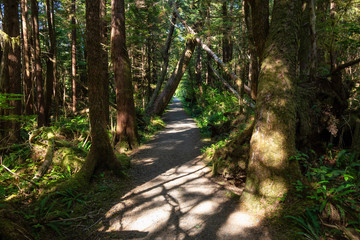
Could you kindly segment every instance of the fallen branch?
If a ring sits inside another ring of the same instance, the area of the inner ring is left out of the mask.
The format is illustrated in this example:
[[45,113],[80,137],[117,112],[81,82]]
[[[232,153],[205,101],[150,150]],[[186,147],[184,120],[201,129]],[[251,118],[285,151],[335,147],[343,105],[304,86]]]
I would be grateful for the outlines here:
[[0,156],[0,165],[6,170],[12,174],[15,178],[19,178],[28,182],[35,186],[37,188],[39,188],[38,184],[34,182],[31,180],[25,179],[27,178],[22,177],[16,173],[14,172],[10,169],[4,165],[3,164],[2,160],[2,156]]
[[[198,35],[186,22],[180,15],[175,5],[174,10],[174,11],[176,15],[180,21],[190,34],[194,35],[197,43],[216,61],[231,78],[233,81],[238,82],[241,84],[242,80],[227,66],[226,65],[206,44],[202,43],[204,42],[198,37],[196,37]],[[251,96],[251,90],[248,86],[244,85],[244,89],[246,94],[250,96]]]

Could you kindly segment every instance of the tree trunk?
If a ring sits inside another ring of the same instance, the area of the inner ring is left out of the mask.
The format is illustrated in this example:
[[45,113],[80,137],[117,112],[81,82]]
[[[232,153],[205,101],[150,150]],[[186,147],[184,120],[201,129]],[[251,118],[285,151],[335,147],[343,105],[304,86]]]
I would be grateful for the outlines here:
[[176,67],[171,76],[160,95],[159,95],[154,104],[152,109],[150,109],[150,115],[161,115],[165,109],[169,102],[173,96],[180,81],[190,61],[192,55],[195,49],[196,44],[197,45],[196,41],[192,40],[188,40],[186,44],[186,47],[181,57],[178,62]]
[[53,23],[54,21],[54,17],[52,13],[52,8],[50,2],[50,0],[46,0],[46,9],[48,26],[49,36],[49,40],[50,50],[48,55],[47,64],[46,92],[45,95],[46,96],[45,101],[45,115],[46,125],[50,125],[50,113],[53,94],[53,88],[56,76],[56,72],[55,47],[56,43],[55,36],[55,31]]
[[133,88],[131,78],[131,69],[130,62],[126,48],[125,21],[125,17],[124,0],[111,0],[112,15],[111,44],[113,68],[114,70],[116,91],[117,113],[117,123],[116,138],[120,144],[120,148],[123,143],[128,143],[130,148],[136,148],[138,144],[135,109],[133,95]]
[[165,79],[167,72],[168,65],[169,59],[169,50],[171,45],[172,37],[175,27],[176,19],[176,15],[174,12],[171,20],[167,38],[166,41],[162,54],[163,60],[162,70],[161,75],[157,82],[156,87],[150,99],[146,112],[148,112],[148,109],[151,109],[161,89],[161,87]]
[[76,40],[77,36],[76,25],[76,17],[75,19],[76,13],[76,0],[72,0],[71,11],[71,24],[72,28],[71,37],[71,66],[72,86],[72,110],[74,114],[76,111],[77,100],[76,95],[77,95],[76,80],[76,74],[77,76],[76,69]]
[[298,1],[288,0],[275,0],[274,3],[272,21],[268,38],[259,80],[258,93],[256,106],[255,127],[251,138],[249,166],[248,167],[246,184],[243,195],[241,197],[242,207],[247,210],[260,214],[267,213],[280,208],[279,200],[283,197],[291,190],[292,182],[296,181],[300,177],[300,173],[298,163],[289,158],[295,154],[295,134],[296,112],[295,87],[297,51],[297,30],[299,15],[299,6]]
[[[233,50],[232,31],[232,21],[228,19],[232,15],[232,11],[230,11],[230,15],[228,12],[228,1],[224,1],[222,5],[223,23],[223,37],[222,41],[223,59],[223,63],[227,63],[231,61],[233,56]],[[231,9],[232,9],[233,5],[232,7],[234,1],[232,0],[231,3]]]
[[264,51],[265,43],[268,34],[269,28],[269,1],[259,0],[246,0],[245,3],[245,19],[248,30],[248,35],[250,46],[250,71],[251,93],[251,97],[255,100],[257,95],[258,81],[259,73]]
[[41,59],[41,52],[39,35],[39,31],[38,8],[38,4],[37,0],[31,0],[31,9],[33,33],[33,40],[34,54],[33,52],[34,57],[35,73],[34,75],[36,84],[37,106],[38,121],[38,125],[39,127],[44,126],[46,122],[45,117],[45,106],[43,88],[42,66]]
[[88,182],[95,169],[101,166],[105,166],[119,173],[121,169],[121,164],[117,161],[110,142],[106,127],[107,123],[105,116],[105,103],[103,93],[104,95],[104,83],[103,68],[99,61],[102,53],[101,48],[101,35],[100,12],[100,0],[86,0],[86,37],[88,72],[89,107],[90,124],[91,128],[90,132],[92,143],[89,153],[84,164],[79,173],[78,178],[81,183]]
[[[196,55],[195,70],[195,74],[196,84],[199,90],[199,94],[197,97],[198,100],[202,99],[203,93],[202,76],[202,63],[201,48],[199,47],[198,46]],[[200,103],[200,101],[197,102]]]
[[24,94],[24,99],[25,111],[26,115],[31,115],[34,113],[33,104],[33,91],[31,78],[30,59],[29,33],[28,26],[28,1],[26,0],[21,0],[21,12],[22,26],[23,48],[22,46],[23,54],[23,72]]
[[106,9],[106,5],[107,1],[105,0],[101,0],[100,5],[100,12],[101,30],[102,34],[101,38],[102,38],[101,42],[102,48],[102,64],[105,78],[103,82],[104,82],[104,102],[105,106],[108,106],[104,108],[105,114],[105,116],[107,120],[107,125],[109,125],[109,80],[108,63],[109,59],[108,58],[108,52],[106,47],[104,47],[108,45],[108,29],[107,24],[108,26],[108,21],[106,20],[106,16],[107,12]]
[[[19,4],[19,0],[5,0],[4,3],[4,32],[13,39],[7,41],[11,41],[15,40],[15,44],[5,43],[10,45],[6,58],[7,58],[6,65],[3,67],[7,68],[6,83],[5,87],[6,93],[15,94],[21,94],[21,66],[20,49],[19,40],[20,36],[19,19],[18,8]],[[9,134],[9,140],[12,142],[17,141],[20,137],[20,126],[18,121],[14,120],[11,120],[7,122]],[[9,105],[13,108],[9,110],[9,115],[21,115],[21,100],[10,100]]]

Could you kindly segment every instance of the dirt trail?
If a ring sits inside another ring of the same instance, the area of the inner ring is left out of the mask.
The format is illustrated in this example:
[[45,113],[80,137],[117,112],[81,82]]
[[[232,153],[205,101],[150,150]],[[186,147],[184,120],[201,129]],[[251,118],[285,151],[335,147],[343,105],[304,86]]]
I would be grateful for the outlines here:
[[106,213],[107,225],[100,230],[103,234],[96,239],[202,239],[206,240],[217,239],[271,239],[266,232],[257,228],[257,220],[237,210],[237,202],[226,196],[226,189],[212,181],[209,177],[210,170],[201,161],[201,143],[199,131],[195,123],[184,111],[179,100],[175,99],[164,119],[167,124],[166,128],[151,141],[140,149],[134,156],[132,173],[136,187],[128,193]]

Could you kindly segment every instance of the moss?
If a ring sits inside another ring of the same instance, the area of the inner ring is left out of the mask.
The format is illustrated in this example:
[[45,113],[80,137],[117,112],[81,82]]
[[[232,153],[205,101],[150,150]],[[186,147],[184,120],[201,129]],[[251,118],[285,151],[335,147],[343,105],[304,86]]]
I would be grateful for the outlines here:
[[118,161],[120,161],[121,165],[124,169],[129,169],[130,167],[130,159],[126,154],[122,153],[117,153],[116,151],[115,155]]

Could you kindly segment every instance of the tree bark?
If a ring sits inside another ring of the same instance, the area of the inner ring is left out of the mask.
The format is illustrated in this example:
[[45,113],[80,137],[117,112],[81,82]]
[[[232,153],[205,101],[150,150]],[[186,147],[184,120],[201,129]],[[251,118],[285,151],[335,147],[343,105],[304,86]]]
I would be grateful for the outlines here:
[[38,125],[39,127],[44,126],[46,122],[45,117],[45,106],[43,88],[42,66],[41,59],[41,52],[39,35],[39,31],[38,8],[38,4],[37,0],[31,0],[31,9],[33,33],[33,40],[34,54],[33,52],[34,58],[35,72],[34,76],[36,84],[37,106],[38,121]]
[[[19,0],[5,0],[4,3],[4,31],[11,39],[7,39],[8,51],[4,57],[7,58],[4,67],[7,68],[5,78],[5,93],[16,94],[21,94],[21,68],[20,47],[19,43],[20,39],[19,16],[18,8],[19,4]],[[16,142],[20,137],[20,126],[18,120],[11,120],[7,121],[7,125],[9,137],[10,142]],[[10,100],[9,105],[13,108],[8,111],[9,115],[21,115],[21,100]]]
[[89,105],[90,127],[90,133],[92,144],[84,165],[79,172],[78,179],[81,183],[88,182],[94,171],[97,167],[105,166],[119,174],[122,167],[120,163],[117,161],[110,142],[106,127],[107,123],[104,112],[105,106],[104,95],[104,83],[103,68],[99,61],[101,58],[101,35],[100,12],[100,0],[86,0],[86,37],[88,72]]
[[77,75],[76,70],[76,41],[77,37],[76,24],[76,0],[72,0],[71,7],[71,24],[72,28],[71,37],[71,66],[72,86],[72,110],[74,114],[76,112],[77,98],[76,75]]
[[49,45],[50,47],[47,62],[46,86],[45,101],[45,115],[46,125],[50,125],[50,113],[52,101],[53,93],[53,88],[56,76],[56,64],[55,47],[56,49],[55,31],[53,21],[54,23],[54,17],[52,13],[52,7],[50,1],[51,0],[46,0],[46,10],[48,27],[49,37]]
[[247,210],[260,214],[267,213],[280,208],[280,199],[285,196],[291,190],[293,182],[300,178],[300,173],[298,163],[289,158],[295,154],[295,135],[296,113],[295,85],[296,75],[297,53],[297,30],[299,15],[299,6],[298,1],[288,0],[275,0],[274,5],[271,25],[263,62],[259,79],[258,94],[256,106],[255,125],[250,144],[250,156],[246,183],[243,195],[241,197],[242,207]]
[[176,67],[171,76],[160,95],[159,95],[154,104],[152,109],[150,109],[150,115],[161,115],[170,101],[173,96],[180,81],[190,61],[192,55],[194,51],[197,44],[195,40],[188,40],[186,44],[186,47],[181,57],[178,62]]
[[100,5],[100,12],[101,30],[102,34],[101,38],[102,38],[101,42],[102,48],[102,64],[105,78],[103,82],[104,82],[104,101],[105,106],[108,106],[104,108],[105,114],[105,116],[107,120],[107,125],[109,125],[109,82],[108,61],[109,61],[108,52],[106,47],[108,44],[108,29],[107,24],[108,26],[108,21],[106,20],[106,16],[107,12],[106,9],[106,5],[107,1],[105,0],[101,0]]
[[245,0],[245,17],[246,23],[248,30],[248,35],[250,46],[250,66],[251,98],[256,99],[257,94],[258,82],[259,73],[264,51],[265,43],[268,34],[269,28],[269,1],[259,0]]
[[135,148],[138,146],[138,142],[136,122],[135,109],[133,95],[133,88],[131,78],[131,68],[126,46],[125,21],[125,17],[124,0],[111,0],[111,7],[112,18],[111,27],[112,25],[111,34],[111,41],[112,59],[115,79],[117,110],[117,122],[116,139],[120,144],[120,148],[123,143],[128,143],[130,148]]
[[33,93],[31,77],[30,60],[30,50],[29,41],[28,18],[28,1],[26,0],[21,0],[21,10],[22,28],[23,48],[22,46],[23,53],[22,51],[23,57],[23,72],[24,92],[24,96],[25,114],[27,115],[31,115],[34,113],[33,104]]

